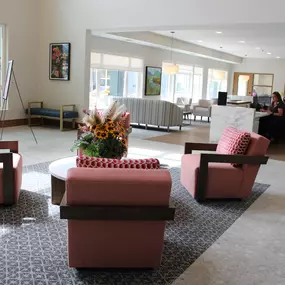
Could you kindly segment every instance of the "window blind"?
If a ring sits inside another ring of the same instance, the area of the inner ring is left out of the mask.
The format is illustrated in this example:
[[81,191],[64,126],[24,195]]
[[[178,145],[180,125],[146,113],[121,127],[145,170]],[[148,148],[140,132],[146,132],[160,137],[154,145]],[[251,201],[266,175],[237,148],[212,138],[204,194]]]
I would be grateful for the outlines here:
[[129,57],[107,54],[103,54],[94,52],[91,52],[91,67],[94,68],[101,69],[118,70],[129,71],[142,72],[144,65],[144,63],[142,59]]

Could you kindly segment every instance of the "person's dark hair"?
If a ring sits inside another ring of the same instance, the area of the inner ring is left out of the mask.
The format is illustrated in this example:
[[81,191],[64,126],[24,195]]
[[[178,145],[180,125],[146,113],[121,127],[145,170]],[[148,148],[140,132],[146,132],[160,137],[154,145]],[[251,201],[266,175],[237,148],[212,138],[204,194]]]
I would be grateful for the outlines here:
[[275,91],[276,92],[271,93],[276,96],[278,100],[278,104],[279,103],[283,105],[284,105],[284,103],[281,96],[279,92]]

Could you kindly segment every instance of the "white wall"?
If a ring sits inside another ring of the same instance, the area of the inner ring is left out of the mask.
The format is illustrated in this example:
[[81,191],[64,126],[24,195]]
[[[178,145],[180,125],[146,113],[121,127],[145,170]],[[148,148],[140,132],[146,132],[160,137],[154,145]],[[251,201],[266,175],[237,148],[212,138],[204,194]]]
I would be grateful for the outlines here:
[[[23,1],[19,0],[0,0],[0,24],[6,25],[8,44],[8,55],[9,59],[14,59],[14,69],[16,77],[25,106],[26,106],[28,101],[37,99],[38,78],[37,76],[39,65],[38,48],[39,34],[37,25],[39,21],[38,13],[39,11],[39,0],[27,0]],[[13,82],[10,89],[8,107],[9,109],[6,114],[6,120],[13,119],[24,118],[24,114],[20,100],[16,91],[15,85]]]
[[270,73],[274,74],[274,80],[273,87],[274,91],[284,92],[285,80],[285,60],[279,59],[245,59],[243,64],[235,65],[233,67],[233,72],[238,72],[259,73]]
[[[155,1],[145,0],[123,0],[117,1],[79,0],[0,0],[0,22],[8,26],[9,58],[15,59],[15,71],[25,105],[28,101],[43,99],[48,105],[57,107],[62,103],[76,103],[79,108],[88,105],[88,69],[85,62],[89,62],[90,39],[86,34],[86,30],[111,31],[152,30],[199,27],[216,26],[238,23],[249,23],[272,22],[272,17],[268,17],[268,10],[274,15],[274,22],[285,22],[283,14],[285,2],[278,0],[244,0],[236,1],[222,0],[218,1],[199,0],[159,0]],[[72,45],[71,68],[71,82],[57,82],[48,80],[48,52],[50,43],[69,41]],[[9,103],[8,119],[24,117],[14,87],[12,86]],[[251,16],[254,9],[258,17]]]
[[[61,103],[75,103],[80,110],[88,104],[88,89],[89,72],[85,65],[88,61],[89,39],[86,35],[86,30],[103,31],[126,31],[139,30],[143,31],[152,30],[168,30],[176,28],[205,28],[211,26],[222,27],[229,24],[242,23],[272,22],[272,18],[268,17],[268,10],[275,14],[274,21],[285,22],[283,15],[284,9],[280,9],[280,0],[254,0],[248,1],[244,0],[236,1],[222,0],[218,1],[200,0],[159,0],[155,1],[145,0],[134,1],[130,0],[111,1],[87,0],[37,0],[41,3],[40,20],[40,40],[39,47],[40,51],[39,84],[40,96],[48,102],[50,106],[57,106]],[[67,41],[72,43],[71,70],[71,82],[56,82],[48,80],[48,43]],[[257,18],[252,16],[253,9],[259,14]]]
[[[213,1],[205,0],[158,0],[154,1],[148,0],[122,0],[118,1],[112,0],[52,0],[39,0],[42,4],[42,6],[49,20],[50,28],[57,27],[66,34],[70,34],[72,30],[78,27],[86,29],[101,30],[101,31],[138,30],[144,31],[157,29],[168,30],[176,28],[186,28],[192,26],[209,26],[226,24],[247,23],[260,23],[285,22],[284,13],[285,3],[281,0],[238,0],[240,1],[226,0]],[[58,23],[70,21],[70,27],[64,31]],[[269,17],[268,10],[275,18]],[[253,16],[253,10],[258,17]],[[62,16],[57,19],[57,15]]]
[[[92,51],[112,54],[126,56],[131,56],[140,58],[144,60],[145,66],[157,66],[161,68],[163,61],[169,61],[170,57],[170,52],[165,50],[160,49],[136,44],[94,36],[92,36],[91,41],[90,47]],[[204,78],[202,94],[205,99],[207,95],[207,83],[208,69],[210,68],[219,69],[227,71],[230,77],[232,73],[232,64],[227,63],[208,59],[184,54],[180,53],[173,53],[173,59],[177,64],[188,65],[196,65],[200,66],[204,68]],[[148,96],[144,98],[159,99],[160,96]],[[231,87],[230,85],[227,86]]]

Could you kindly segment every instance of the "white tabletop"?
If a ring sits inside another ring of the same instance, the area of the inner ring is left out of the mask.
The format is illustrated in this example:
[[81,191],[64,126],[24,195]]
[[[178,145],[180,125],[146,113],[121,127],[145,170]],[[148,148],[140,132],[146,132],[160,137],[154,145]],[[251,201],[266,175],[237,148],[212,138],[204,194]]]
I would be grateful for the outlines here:
[[270,114],[266,112],[256,112],[255,115],[255,119],[257,119],[263,117],[269,116]]
[[74,157],[69,157],[57,160],[53,162],[49,165],[49,173],[54,177],[58,179],[63,180],[65,181],[67,176],[67,171],[71,168],[77,167],[76,166],[76,156],[72,156]]

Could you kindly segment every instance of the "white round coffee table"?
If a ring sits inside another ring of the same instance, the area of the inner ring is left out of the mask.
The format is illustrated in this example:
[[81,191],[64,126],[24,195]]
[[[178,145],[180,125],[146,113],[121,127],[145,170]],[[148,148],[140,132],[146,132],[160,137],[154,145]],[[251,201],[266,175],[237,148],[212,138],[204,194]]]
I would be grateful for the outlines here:
[[[76,157],[78,156],[74,156],[70,157],[64,158],[52,162],[49,166],[49,172],[51,175],[51,192],[52,204],[58,205],[60,204],[66,189],[65,184],[66,179],[68,170],[71,168],[77,167],[76,164]],[[161,164],[160,167],[162,169],[169,169],[169,166],[166,164]]]
[[53,162],[49,165],[49,172],[51,175],[51,190],[52,204],[58,205],[60,204],[62,199],[65,192],[65,183],[67,175],[68,170],[71,168],[76,167],[76,156],[72,156],[72,157],[63,158],[55,161]]

